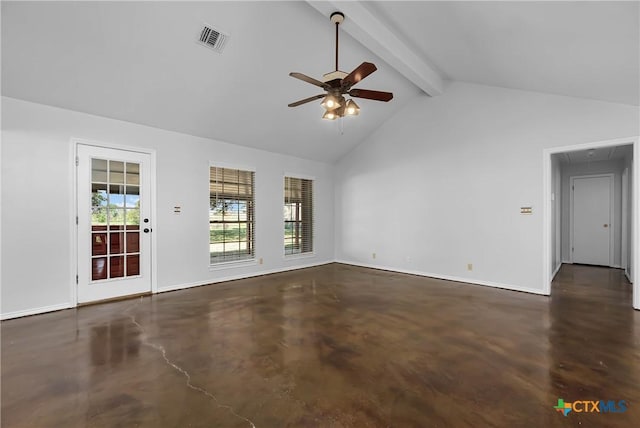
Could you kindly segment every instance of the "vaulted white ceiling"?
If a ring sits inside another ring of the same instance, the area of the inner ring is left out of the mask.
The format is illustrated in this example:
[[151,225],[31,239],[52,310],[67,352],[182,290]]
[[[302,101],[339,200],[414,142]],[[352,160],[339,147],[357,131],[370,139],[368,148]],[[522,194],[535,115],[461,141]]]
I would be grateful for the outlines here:
[[555,1],[455,2],[404,2],[400,5],[393,2],[372,2],[369,6],[375,14],[385,17],[385,21],[421,56],[436,66],[447,79],[614,102],[627,104],[640,105],[640,1]]
[[[443,80],[448,79],[639,105],[639,15],[637,2],[256,2],[2,2],[2,95],[311,159],[334,161],[353,148],[416,96],[436,95],[444,89]],[[318,78],[334,68],[334,30],[327,13],[342,7],[347,16],[340,39],[340,68],[348,72],[364,61],[374,62],[379,69],[357,87],[395,92],[390,103],[361,100],[361,116],[333,122],[322,121],[319,102],[288,109],[287,103],[320,93],[320,89],[287,76],[293,70]],[[221,55],[195,43],[204,22],[231,35]]]

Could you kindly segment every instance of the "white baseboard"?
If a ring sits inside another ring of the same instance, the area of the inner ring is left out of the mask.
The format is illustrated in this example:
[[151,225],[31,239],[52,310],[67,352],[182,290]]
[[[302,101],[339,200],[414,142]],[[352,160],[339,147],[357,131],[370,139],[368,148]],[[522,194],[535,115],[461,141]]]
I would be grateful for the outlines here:
[[336,263],[358,266],[388,271],[409,274],[462,283],[479,285],[515,291],[523,292],[540,295],[547,295],[541,290],[513,285],[481,280],[444,275],[420,271],[396,268],[357,262],[342,260],[336,260]]
[[313,267],[333,263],[333,260],[324,261],[273,269],[251,273],[247,273],[232,275],[195,282],[171,285],[158,288],[157,293],[160,293],[178,290],[207,285],[212,284],[229,281],[254,277],[289,271]]
[[[247,274],[243,274],[233,275],[221,278],[217,278],[200,282],[181,284],[159,288],[156,293],[172,291],[221,282],[246,278],[306,268],[332,263],[333,259],[325,261],[274,269]],[[66,303],[17,311],[0,314],[0,320],[5,320],[27,316],[41,314],[66,309],[75,308],[76,304]]]
[[69,303],[60,304],[47,306],[18,311],[15,311],[1,314],[0,317],[1,320],[5,320],[39,314],[61,310],[73,308],[76,306]]

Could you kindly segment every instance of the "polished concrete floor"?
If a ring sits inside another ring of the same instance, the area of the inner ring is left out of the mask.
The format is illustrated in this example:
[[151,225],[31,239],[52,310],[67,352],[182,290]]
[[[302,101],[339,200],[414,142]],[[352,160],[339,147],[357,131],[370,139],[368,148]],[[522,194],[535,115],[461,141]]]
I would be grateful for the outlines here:
[[[631,287],[619,270],[579,266],[564,266],[553,285],[552,298],[337,264],[318,267],[2,322],[2,427],[523,427],[640,427],[640,313],[631,309]],[[580,400],[626,400],[629,407],[625,413],[570,413],[565,417],[553,409],[559,397],[568,402]]]

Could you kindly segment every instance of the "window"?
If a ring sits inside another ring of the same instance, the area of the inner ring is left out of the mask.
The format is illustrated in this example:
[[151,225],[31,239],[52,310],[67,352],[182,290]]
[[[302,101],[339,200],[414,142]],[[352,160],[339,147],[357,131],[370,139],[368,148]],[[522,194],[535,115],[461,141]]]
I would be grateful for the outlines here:
[[312,180],[297,178],[285,177],[284,186],[284,245],[285,255],[313,252],[313,196],[312,192],[313,184]]
[[254,258],[254,237],[255,233],[254,220],[254,172],[211,166],[210,171],[210,208],[209,212],[210,232],[210,264],[249,259]]

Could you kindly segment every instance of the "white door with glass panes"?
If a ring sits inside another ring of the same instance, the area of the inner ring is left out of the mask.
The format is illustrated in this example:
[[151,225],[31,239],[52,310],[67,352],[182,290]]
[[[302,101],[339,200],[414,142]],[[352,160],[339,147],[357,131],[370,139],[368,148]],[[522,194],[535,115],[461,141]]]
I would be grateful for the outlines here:
[[150,217],[150,176],[151,156],[146,153],[77,144],[77,231],[78,274],[77,297],[78,303],[89,302],[151,292],[151,250],[152,224]]

